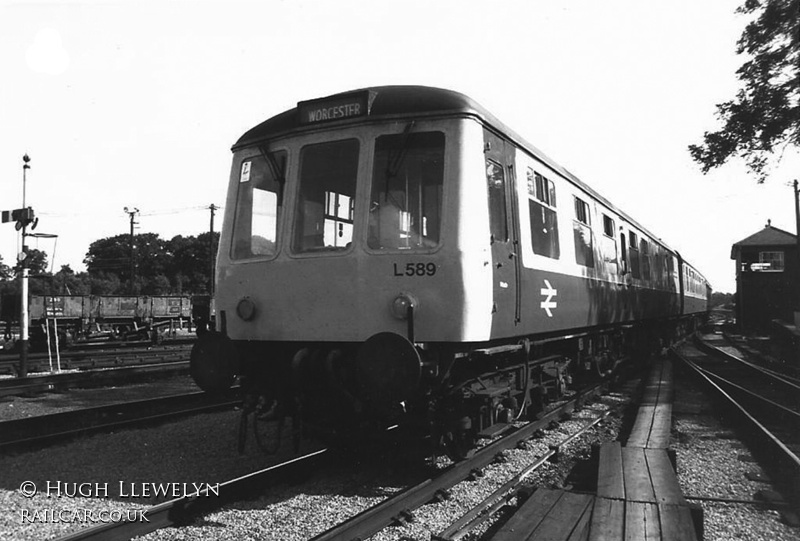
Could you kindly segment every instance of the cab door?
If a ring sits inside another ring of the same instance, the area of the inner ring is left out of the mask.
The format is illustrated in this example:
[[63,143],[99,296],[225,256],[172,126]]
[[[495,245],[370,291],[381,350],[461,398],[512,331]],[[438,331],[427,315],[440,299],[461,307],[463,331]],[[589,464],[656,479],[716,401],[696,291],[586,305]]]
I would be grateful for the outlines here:
[[490,240],[492,255],[493,279],[492,338],[513,335],[521,322],[520,260],[519,251],[516,185],[516,177],[514,167],[515,147],[489,131],[484,129],[484,148],[487,188],[490,222]]

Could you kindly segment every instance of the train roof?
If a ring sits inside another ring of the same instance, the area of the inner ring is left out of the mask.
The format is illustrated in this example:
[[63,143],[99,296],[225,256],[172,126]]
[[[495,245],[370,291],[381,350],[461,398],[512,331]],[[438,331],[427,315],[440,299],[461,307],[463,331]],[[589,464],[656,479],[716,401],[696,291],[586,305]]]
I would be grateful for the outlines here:
[[[307,112],[309,104],[324,103],[340,103],[349,97],[361,95],[368,96],[368,118],[373,121],[379,119],[428,116],[471,116],[505,135],[526,151],[576,185],[667,249],[675,251],[655,235],[567,170],[531,144],[473,99],[456,91],[426,86],[377,86],[344,92],[305,102],[299,102],[298,106],[270,118],[244,133],[234,145],[233,150],[273,138],[317,127],[304,121],[303,114]],[[354,116],[337,121],[335,125],[343,125],[364,120],[365,116]]]

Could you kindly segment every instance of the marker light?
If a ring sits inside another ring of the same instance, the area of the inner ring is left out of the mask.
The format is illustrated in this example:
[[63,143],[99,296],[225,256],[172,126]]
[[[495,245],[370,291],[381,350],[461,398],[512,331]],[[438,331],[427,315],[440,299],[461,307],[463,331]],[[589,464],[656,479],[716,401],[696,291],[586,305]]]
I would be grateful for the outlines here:
[[392,301],[391,308],[392,315],[399,320],[406,320],[408,316],[408,311],[409,307],[416,309],[418,306],[416,299],[411,295],[407,293],[401,293]]
[[236,308],[236,312],[239,317],[244,321],[248,321],[254,318],[256,314],[256,307],[254,302],[248,297],[243,297],[238,303]]

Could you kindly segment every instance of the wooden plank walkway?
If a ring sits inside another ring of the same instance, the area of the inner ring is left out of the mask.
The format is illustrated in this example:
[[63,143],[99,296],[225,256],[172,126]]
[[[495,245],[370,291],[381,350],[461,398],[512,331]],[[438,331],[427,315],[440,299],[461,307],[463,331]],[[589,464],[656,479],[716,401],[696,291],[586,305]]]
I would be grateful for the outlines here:
[[673,385],[672,363],[668,360],[660,360],[653,365],[647,381],[637,417],[626,444],[629,447],[658,448],[667,448],[669,443],[672,413],[672,404],[674,392]]
[[[702,515],[693,516],[692,508],[684,498],[667,451],[670,433],[673,394],[672,367],[670,360],[658,360],[653,365],[645,385],[644,395],[630,436],[625,447],[618,442],[605,443],[600,447],[596,495],[573,493],[569,491],[539,488],[492,538],[496,541],[532,541],[537,540],[560,541],[698,541],[702,528]],[[695,527],[697,517],[701,523]]]
[[691,509],[687,506],[659,503],[638,502],[606,498],[554,489],[540,488],[533,494],[493,537],[492,541],[667,541],[697,541]]
[[604,444],[600,447],[597,494],[602,497],[640,502],[688,505],[681,492],[679,484],[666,450],[662,449],[649,449],[634,447],[621,447],[618,441]]

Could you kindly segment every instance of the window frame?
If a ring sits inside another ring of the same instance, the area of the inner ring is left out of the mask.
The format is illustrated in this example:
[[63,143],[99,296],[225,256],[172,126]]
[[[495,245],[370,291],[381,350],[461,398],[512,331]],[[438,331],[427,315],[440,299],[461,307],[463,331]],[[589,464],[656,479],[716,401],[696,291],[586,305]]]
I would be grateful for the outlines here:
[[[781,250],[766,250],[764,251],[759,251],[759,256],[758,263],[765,263],[769,262],[771,265],[769,269],[760,270],[757,272],[765,272],[778,273],[785,272],[785,252]],[[772,262],[776,261],[775,259],[765,260],[765,254],[779,254],[780,258],[781,268],[777,269],[772,267]]]
[[[590,205],[580,197],[573,195],[574,201],[573,236],[575,256],[575,260],[578,265],[587,268],[595,268],[594,245],[594,233],[591,224],[591,212]],[[584,232],[588,231],[589,240],[588,245],[582,241]],[[578,239],[580,234],[581,240]]]
[[[502,242],[504,243],[509,241],[508,212],[507,198],[508,180],[505,169],[501,163],[494,159],[487,157],[485,159],[485,175],[487,183],[487,194],[489,206],[489,220],[490,234],[494,242]],[[489,183],[489,170],[490,164],[496,167],[502,178],[502,185],[498,187],[494,186]],[[494,233],[501,233],[494,230],[499,227],[503,227],[500,237],[496,237]]]
[[[363,230],[358,242],[362,243],[364,250],[370,254],[428,254],[433,253],[441,249],[445,241],[443,233],[446,222],[446,217],[448,194],[447,196],[448,163],[451,142],[454,138],[451,126],[434,122],[429,125],[418,125],[410,132],[410,137],[417,135],[425,135],[430,137],[434,134],[440,135],[442,139],[442,159],[441,184],[439,189],[438,228],[438,238],[433,246],[417,246],[412,248],[396,247],[377,247],[370,245],[371,225],[371,209],[367,211],[367,215],[364,221],[360,226]],[[404,137],[404,131],[390,131],[387,124],[377,124],[374,130],[361,137],[368,162],[365,173],[365,180],[359,188],[365,190],[364,195],[369,207],[373,200],[373,193],[377,152],[376,148],[378,141],[381,137]]]
[[[283,164],[283,186],[278,178],[273,178],[272,182],[278,183],[277,191],[263,190],[276,196],[275,214],[274,248],[271,253],[255,254],[248,256],[236,256],[236,244],[240,240],[238,230],[241,226],[239,220],[243,218],[240,212],[242,207],[240,202],[242,185],[254,182],[252,178],[253,172],[252,162],[257,161],[264,161],[267,171],[274,173],[266,155],[266,149],[254,147],[244,152],[236,163],[238,175],[236,192],[234,196],[234,210],[231,228],[230,236],[225,242],[229,243],[227,250],[227,255],[232,264],[239,264],[260,261],[271,260],[277,258],[282,249],[282,237],[285,226],[282,222],[286,213],[286,188],[285,184],[288,173],[291,154],[289,149],[282,146],[269,149],[270,154],[279,155]],[[251,184],[249,219],[251,223],[250,243],[252,243],[252,230],[254,189]],[[245,162],[250,162],[247,180],[243,180],[243,170]]]
[[[616,242],[615,234],[616,232],[616,227],[615,220],[611,217],[604,213],[602,214],[603,220],[603,234]],[[607,228],[608,224],[610,224],[610,228]]]
[[[356,142],[357,152],[355,167],[355,176],[351,200],[357,200],[359,192],[359,177],[364,159],[364,139],[355,133],[343,132],[340,138],[332,139],[301,139],[296,148],[298,164],[293,187],[294,197],[290,237],[288,241],[288,253],[293,257],[327,257],[341,255],[349,253],[353,250],[353,244],[358,241],[357,236],[361,228],[357,220],[358,210],[354,210],[351,238],[348,246],[340,248],[323,246],[318,249],[306,249],[298,248],[298,236],[300,229],[299,221],[301,216],[305,216],[305,210],[300,207],[305,200],[303,196],[304,176],[303,160],[306,149],[313,147],[351,142]],[[328,217],[327,213],[328,193],[334,193],[341,195],[347,195],[322,188],[322,235],[324,239],[326,221]],[[338,218],[336,220],[330,219],[334,223],[345,223],[345,221]]]
[[[558,223],[557,195],[555,182],[546,176],[540,173],[532,165],[527,165],[526,170],[525,197],[530,229],[530,247],[534,256],[542,257],[554,261],[559,261],[561,257],[561,241]],[[552,231],[548,233],[548,249],[546,253],[538,246],[534,232],[534,209],[540,210],[548,216],[552,217],[553,226]]]

